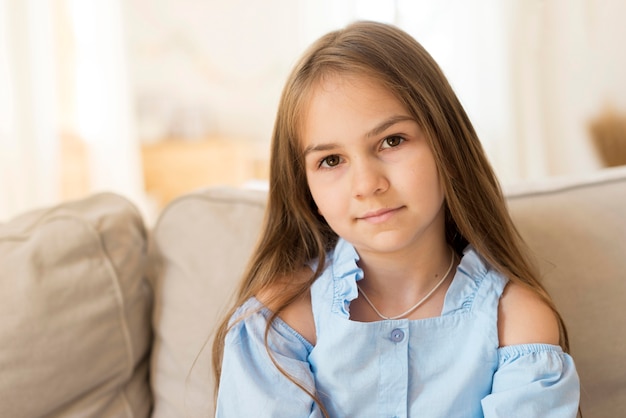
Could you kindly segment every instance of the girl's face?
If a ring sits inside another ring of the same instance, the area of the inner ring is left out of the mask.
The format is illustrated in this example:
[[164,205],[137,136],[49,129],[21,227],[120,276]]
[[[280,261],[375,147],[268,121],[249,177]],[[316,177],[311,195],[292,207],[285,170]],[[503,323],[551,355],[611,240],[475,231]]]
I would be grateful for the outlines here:
[[406,253],[432,245],[440,245],[445,242],[444,227],[443,192],[434,158],[428,141],[417,123],[401,103],[384,87],[366,77],[333,75],[325,78],[314,88],[303,121],[302,140],[308,186],[321,215],[338,235],[354,245],[362,256],[368,253]]

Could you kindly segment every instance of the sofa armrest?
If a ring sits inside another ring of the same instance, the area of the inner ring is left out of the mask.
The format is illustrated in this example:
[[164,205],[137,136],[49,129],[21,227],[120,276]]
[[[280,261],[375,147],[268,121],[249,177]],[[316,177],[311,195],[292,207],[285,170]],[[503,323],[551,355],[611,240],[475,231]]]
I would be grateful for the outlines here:
[[0,225],[0,378],[0,417],[119,417],[148,418],[152,406],[148,382],[148,360],[151,338],[149,318],[153,292],[144,276],[147,251],[147,238],[142,218],[134,207],[123,197],[106,193],[27,213]]

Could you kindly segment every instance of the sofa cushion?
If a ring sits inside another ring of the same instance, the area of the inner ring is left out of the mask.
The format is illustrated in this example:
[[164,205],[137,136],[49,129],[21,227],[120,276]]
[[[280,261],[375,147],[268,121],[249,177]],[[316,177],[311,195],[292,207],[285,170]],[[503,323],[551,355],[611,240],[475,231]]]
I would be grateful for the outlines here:
[[78,201],[68,202],[55,207],[30,212],[0,225],[0,362],[0,417],[117,417],[140,418],[149,416],[151,400],[147,379],[150,339],[150,311],[152,295],[149,285],[143,274],[146,258],[146,235],[141,216],[127,200],[112,194],[100,194]]
[[157,269],[154,273],[155,307],[153,315],[154,339],[151,367],[151,382],[154,399],[153,418],[190,417],[212,417],[213,407],[213,384],[211,362],[211,347],[214,327],[227,308],[259,233],[265,205],[265,192],[250,190],[217,188],[192,193],[175,200],[164,209],[153,229],[152,252]]
[[626,299],[626,166],[576,178],[556,179],[509,189],[508,198],[509,207],[516,225],[538,260],[543,281],[564,318],[569,332],[571,349],[581,380],[581,407],[584,417],[622,417],[626,408],[626,312],[624,306]]

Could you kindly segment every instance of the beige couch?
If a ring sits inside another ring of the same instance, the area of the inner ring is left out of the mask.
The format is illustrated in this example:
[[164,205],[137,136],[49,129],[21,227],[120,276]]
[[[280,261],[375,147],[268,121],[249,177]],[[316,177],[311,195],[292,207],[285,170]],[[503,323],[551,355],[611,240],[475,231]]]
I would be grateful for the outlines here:
[[[46,417],[208,417],[211,406],[210,344],[206,344],[218,315],[222,312],[254,243],[263,214],[265,192],[229,189],[209,189],[180,197],[162,212],[155,226],[148,233],[139,214],[125,199],[108,193],[25,214],[0,225],[0,418]],[[626,402],[626,167],[606,170],[583,178],[557,179],[507,189],[510,208],[517,225],[540,261],[545,281],[568,323],[572,347],[582,381],[582,410],[588,418],[625,416]]]

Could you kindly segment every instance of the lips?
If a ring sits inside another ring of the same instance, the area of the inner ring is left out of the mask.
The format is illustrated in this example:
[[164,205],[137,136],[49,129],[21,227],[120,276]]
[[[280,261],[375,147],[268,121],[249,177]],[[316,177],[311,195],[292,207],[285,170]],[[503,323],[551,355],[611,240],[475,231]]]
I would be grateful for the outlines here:
[[369,223],[376,224],[384,222],[388,220],[394,216],[401,208],[384,208],[378,210],[366,212],[363,216],[359,217],[358,219]]

